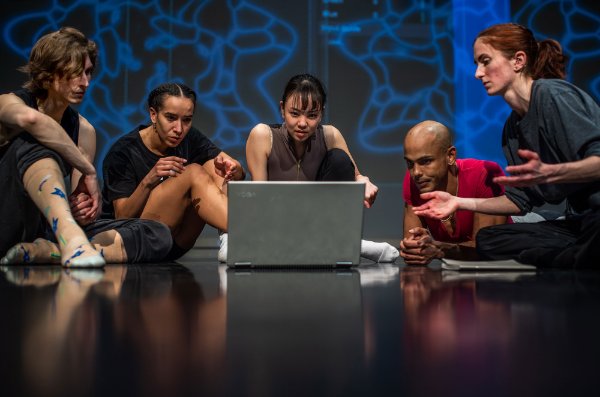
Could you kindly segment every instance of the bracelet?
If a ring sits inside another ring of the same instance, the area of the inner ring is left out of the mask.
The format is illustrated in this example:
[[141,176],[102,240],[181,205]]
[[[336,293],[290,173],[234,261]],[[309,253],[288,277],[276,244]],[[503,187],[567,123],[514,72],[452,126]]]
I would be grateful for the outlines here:
[[440,222],[445,223],[452,220],[454,216],[454,213],[450,214],[448,217],[441,219],[440,218]]

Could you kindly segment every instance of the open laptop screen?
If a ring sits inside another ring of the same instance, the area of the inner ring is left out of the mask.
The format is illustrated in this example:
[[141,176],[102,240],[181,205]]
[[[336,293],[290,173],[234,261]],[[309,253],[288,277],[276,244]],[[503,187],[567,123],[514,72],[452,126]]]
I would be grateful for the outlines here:
[[360,261],[360,245],[363,223],[363,203],[365,184],[360,182],[249,182],[229,182],[228,191],[228,253],[227,264],[231,266],[340,266],[357,265]]

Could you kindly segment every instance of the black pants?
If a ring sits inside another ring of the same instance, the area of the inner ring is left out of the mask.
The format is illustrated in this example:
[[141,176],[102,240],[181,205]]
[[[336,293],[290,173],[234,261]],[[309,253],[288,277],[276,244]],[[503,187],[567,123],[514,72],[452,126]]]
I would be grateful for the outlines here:
[[495,260],[512,259],[542,267],[581,268],[598,268],[600,264],[600,211],[596,211],[589,214],[562,220],[554,220],[535,223],[524,223],[497,225],[484,228],[480,230],[476,238],[477,242],[477,251],[482,258]]
[[353,163],[347,153],[340,149],[335,148],[328,151],[325,157],[322,161],[319,168],[316,179],[318,181],[355,181],[355,168]]
[[[45,158],[50,158],[56,161],[64,175],[68,174],[67,170],[60,156],[38,142],[28,133],[23,132],[7,145],[0,148],[0,188],[2,201],[0,205],[0,257],[5,255],[9,248],[20,242],[31,242],[36,238],[45,238],[55,242],[54,236],[42,213],[28,195],[23,183],[23,176],[28,168],[36,162]],[[172,245],[172,238],[168,227],[156,221],[135,219],[123,220],[99,220],[83,228],[89,239],[99,233],[110,230],[115,230],[121,235],[129,263],[159,261],[166,257]]]

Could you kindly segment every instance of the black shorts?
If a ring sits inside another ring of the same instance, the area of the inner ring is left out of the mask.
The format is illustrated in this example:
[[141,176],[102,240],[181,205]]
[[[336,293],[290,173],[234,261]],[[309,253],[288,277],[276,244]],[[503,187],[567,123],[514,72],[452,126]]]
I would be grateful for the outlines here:
[[116,220],[108,219],[99,219],[83,228],[89,239],[102,232],[110,230],[115,230],[121,235],[127,256],[127,263],[159,262],[166,259],[172,248],[173,242],[170,230],[167,226],[157,221],[135,218],[130,219],[120,219]]

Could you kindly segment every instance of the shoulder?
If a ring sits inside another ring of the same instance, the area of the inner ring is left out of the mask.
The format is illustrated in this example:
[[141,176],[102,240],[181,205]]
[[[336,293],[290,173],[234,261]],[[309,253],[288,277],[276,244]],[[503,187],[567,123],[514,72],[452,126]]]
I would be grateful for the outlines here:
[[465,159],[457,159],[457,165],[460,171],[467,174],[482,174],[486,175],[490,174],[495,175],[499,174],[503,174],[501,166],[493,161],[467,158]]
[[584,91],[570,82],[560,79],[540,79],[535,81],[532,90],[532,96],[538,101],[546,101],[550,100],[557,101],[571,101],[574,97],[578,97],[586,101],[593,99]]
[[543,92],[560,92],[571,91],[577,89],[577,87],[570,83],[564,80],[560,79],[540,79],[534,81],[533,90],[538,93]]
[[495,177],[504,175],[502,168],[496,163],[492,161],[475,159],[458,159],[457,164],[459,168],[459,181],[461,185],[461,197],[479,197],[483,198],[488,197],[498,196],[502,194],[504,190],[501,186],[494,181]]
[[271,135],[271,127],[268,125],[263,123],[259,123],[251,129],[250,134],[256,137],[260,137],[269,136]]
[[80,129],[80,134],[91,135],[95,135],[95,130],[91,123],[83,116],[80,114],[78,114]]
[[535,81],[532,91],[532,107],[538,112],[551,119],[557,118],[586,116],[596,119],[600,116],[600,109],[597,103],[588,93],[576,86],[564,80],[558,79],[541,79]]
[[189,129],[188,136],[193,137],[199,137],[208,139],[208,137],[201,131],[197,128],[193,126]]
[[332,137],[341,136],[341,132],[335,126],[331,125],[322,125],[322,129],[325,136],[328,137]]
[[272,138],[272,130],[271,126],[263,123],[258,124],[252,128],[248,137],[247,144],[249,146],[264,144],[268,143],[270,147],[270,143]]
[[123,135],[116,140],[111,146],[108,152],[107,157],[112,154],[123,153],[127,153],[133,151],[138,146],[137,142],[141,140],[139,132],[144,126],[139,126],[133,130]]
[[209,146],[215,146],[211,139],[201,131],[195,127],[192,126],[190,130],[185,138],[180,145],[191,145],[192,147],[196,147],[200,146],[204,147]]
[[[345,145],[345,141],[341,133],[335,126],[331,125],[322,125],[321,127],[326,145],[327,149],[343,147]],[[318,135],[318,130],[317,131],[317,137]]]

